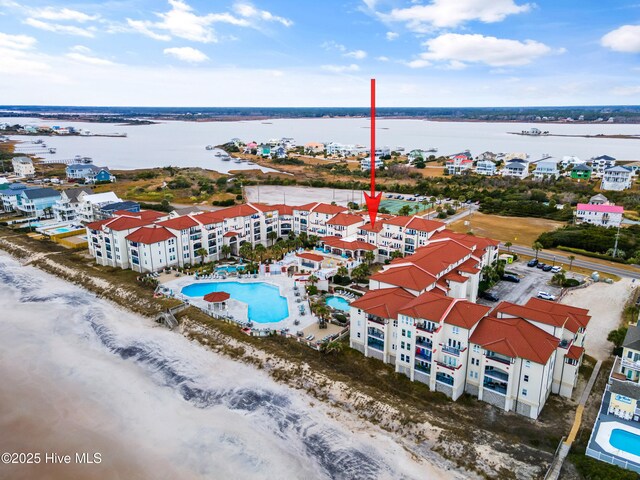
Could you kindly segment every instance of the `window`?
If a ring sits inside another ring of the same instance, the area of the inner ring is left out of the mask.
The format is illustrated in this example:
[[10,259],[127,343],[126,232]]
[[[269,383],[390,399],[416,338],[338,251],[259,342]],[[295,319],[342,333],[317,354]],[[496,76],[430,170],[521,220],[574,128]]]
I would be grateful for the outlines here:
[[531,364],[532,363],[528,360],[526,360],[525,363],[525,368],[530,368]]
[[405,361],[405,356],[406,355],[402,354],[400,356],[401,361],[405,362],[403,361]]
[[523,396],[527,396],[527,389],[522,389],[522,394]]
[[459,330],[460,331],[459,327],[454,326],[452,330],[453,334],[459,334]]
[[524,375],[523,380],[525,381],[523,382],[527,382],[529,381],[529,377],[528,375]]
[[404,349],[405,347],[405,343],[403,340],[401,343],[401,349]]
[[473,378],[473,372],[469,372],[469,377],[472,378]]
[[407,337],[410,338],[411,338],[411,331],[407,331]]
[[406,330],[404,329],[402,329],[401,334],[404,338],[406,335]]
[[473,352],[476,353],[480,353],[480,346],[478,345],[474,345],[473,348]]
[[361,334],[359,331],[357,334],[357,338],[361,338]]
[[474,375],[474,376],[477,380],[478,377],[478,374],[479,373],[475,372]]

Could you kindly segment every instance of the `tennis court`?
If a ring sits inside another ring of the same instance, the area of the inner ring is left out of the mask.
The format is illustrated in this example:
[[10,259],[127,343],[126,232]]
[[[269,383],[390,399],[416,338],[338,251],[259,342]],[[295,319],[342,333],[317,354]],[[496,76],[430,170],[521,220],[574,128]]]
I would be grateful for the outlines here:
[[[421,211],[425,210],[425,207],[423,203],[415,201],[413,202],[395,199],[390,199],[384,198],[380,203],[380,208],[385,208],[392,214],[398,214],[399,211],[403,206],[408,205],[411,209],[411,214],[415,214]],[[426,209],[432,207],[428,203]]]

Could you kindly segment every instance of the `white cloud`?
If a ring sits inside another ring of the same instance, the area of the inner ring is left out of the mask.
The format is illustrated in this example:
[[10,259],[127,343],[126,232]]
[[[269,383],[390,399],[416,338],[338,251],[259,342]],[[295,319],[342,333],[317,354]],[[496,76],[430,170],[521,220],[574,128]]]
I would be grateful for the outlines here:
[[367,53],[365,51],[361,50],[353,50],[355,51],[350,51],[345,53],[343,56],[356,59],[361,60],[367,57]]
[[624,86],[622,87],[617,87],[612,89],[611,91],[614,95],[621,96],[631,96],[640,95],[640,86]]
[[0,32],[0,48],[6,48],[11,49],[24,50],[31,49],[37,42],[36,38],[25,35],[13,35],[7,34]]
[[91,53],[91,49],[85,46],[81,45],[76,45],[72,47],[71,46],[70,51],[79,53],[83,53],[86,54]]
[[70,59],[79,62],[91,65],[97,65],[102,66],[111,65],[115,65],[115,63],[107,59],[101,58],[94,55],[91,49],[85,46],[81,45],[76,45],[71,47],[69,52],[65,56]]
[[332,72],[337,73],[355,72],[360,70],[360,67],[356,64],[352,64],[348,65],[322,65],[321,69]]
[[127,23],[129,27],[141,34],[160,41],[167,41],[174,37],[196,42],[205,43],[217,42],[219,38],[211,27],[214,23],[225,23],[240,27],[247,27],[260,28],[263,22],[275,22],[287,26],[294,24],[291,20],[275,15],[268,11],[257,9],[249,4],[241,3],[233,6],[236,16],[229,12],[211,13],[204,15],[198,15],[191,6],[183,0],[167,0],[172,9],[163,13],[155,13],[160,21],[137,20],[128,18]]
[[265,10],[259,10],[252,5],[247,3],[238,3],[234,5],[234,11],[242,17],[247,18],[263,20],[269,22],[276,22],[288,27],[292,26],[294,22],[289,19],[280,16],[274,15],[270,12]]
[[200,63],[205,61],[209,59],[209,57],[201,51],[197,49],[190,47],[174,47],[170,48],[164,49],[163,53],[174,57],[182,61],[193,63]]
[[601,45],[615,51],[633,53],[640,53],[640,25],[624,25],[604,35],[601,40]]
[[417,60],[410,61],[405,64],[411,68],[422,68],[433,65],[430,61],[424,59],[415,59]]
[[[546,45],[532,40],[519,41],[475,34],[460,34],[448,33],[429,40],[424,43],[428,51],[419,55],[419,59],[409,62],[409,66],[416,68],[429,65],[429,62],[440,61],[448,63],[448,68],[460,69],[467,63],[482,63],[493,67],[514,66],[519,66],[528,64],[540,57],[552,53],[552,49]],[[557,50],[560,54],[563,50]]]
[[392,22],[401,22],[406,24],[408,28],[414,31],[423,33],[431,31],[435,28],[450,28],[457,27],[471,21],[480,21],[486,23],[493,23],[503,21],[507,16],[527,12],[532,8],[531,4],[517,4],[512,0],[432,0],[428,5],[415,5],[405,8],[395,8],[387,13],[377,12],[378,16],[384,20]]
[[392,41],[398,38],[399,36],[399,34],[395,32],[390,31],[386,33],[386,39],[390,41]]
[[32,27],[39,29],[56,33],[66,34],[90,38],[94,37],[95,28],[93,27],[83,28],[75,26],[52,23],[42,21],[31,17],[26,19],[23,23]]
[[382,62],[388,62],[390,60],[389,57],[385,56],[379,56],[375,59]]
[[47,8],[35,9],[28,9],[29,17],[47,20],[60,21],[73,21],[81,23],[96,20],[100,17],[96,15],[92,16],[79,11],[66,8],[57,9],[52,7],[45,7]]

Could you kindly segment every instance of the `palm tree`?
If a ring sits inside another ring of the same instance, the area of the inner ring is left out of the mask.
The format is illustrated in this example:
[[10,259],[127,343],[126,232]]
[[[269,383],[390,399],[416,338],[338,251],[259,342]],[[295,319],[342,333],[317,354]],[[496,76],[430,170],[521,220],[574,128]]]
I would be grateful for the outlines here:
[[316,284],[320,280],[314,275],[310,275],[307,280],[307,283],[312,286]]
[[576,257],[573,255],[569,255],[568,258],[570,262],[570,271],[572,270],[572,266],[573,262],[574,261]]
[[402,252],[400,250],[396,250],[392,252],[391,251],[390,257],[393,261],[393,259],[402,258],[403,256]]
[[408,216],[411,212],[411,206],[407,205],[404,205],[399,209],[398,214],[402,216]]
[[535,252],[535,258],[538,259],[538,255],[539,251],[543,249],[543,245],[541,243],[536,241],[536,242],[533,243],[532,248]]
[[253,248],[251,244],[247,242],[247,243],[242,244],[239,249],[239,253],[241,257],[250,260],[254,259],[253,258]]
[[261,263],[266,252],[266,248],[265,246],[261,244],[257,244],[254,248],[254,252],[258,257],[260,261]]
[[369,275],[369,267],[367,264],[363,263],[355,267],[352,271],[352,276],[354,280],[359,283],[365,280]]
[[267,233],[267,239],[270,240],[272,245],[273,245],[273,241],[278,237],[277,232],[273,231]]
[[507,249],[510,254],[510,249],[512,246],[513,245],[511,241],[510,243],[509,241],[504,244],[504,245]]
[[349,274],[347,267],[343,266],[340,266],[337,271],[337,275],[343,277],[347,277]]
[[201,263],[201,267],[203,265],[205,257],[208,255],[208,251],[204,248],[201,247],[196,250],[195,253],[198,256],[200,256]]
[[315,246],[319,241],[319,237],[315,235],[310,235],[308,238],[308,242],[313,246]]
[[231,253],[231,247],[228,245],[223,245],[220,250],[220,252],[226,260]]
[[375,259],[375,253],[374,255],[373,251],[366,251],[364,255],[364,260],[370,265]]
[[273,257],[279,260],[282,256],[283,255],[283,251],[282,247],[277,244],[273,246],[272,246],[270,250]]
[[329,341],[331,342],[324,343],[322,349],[322,353],[327,354],[334,353],[338,353],[342,352],[344,348],[344,344],[343,342],[335,341]]

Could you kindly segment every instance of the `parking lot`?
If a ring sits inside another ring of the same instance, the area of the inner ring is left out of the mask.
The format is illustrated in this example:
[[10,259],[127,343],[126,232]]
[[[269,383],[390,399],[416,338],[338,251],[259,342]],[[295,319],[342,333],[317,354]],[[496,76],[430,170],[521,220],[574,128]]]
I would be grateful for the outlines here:
[[[550,284],[551,278],[555,275],[551,272],[545,272],[541,269],[527,267],[526,262],[519,261],[506,266],[505,271],[515,273],[520,279],[520,283],[514,283],[501,280],[492,288],[488,291],[503,301],[507,301],[518,304],[523,304],[527,302],[529,298],[537,296],[539,291],[545,291],[557,297],[561,293],[561,288]],[[498,302],[492,302],[479,298],[478,303],[490,306],[495,306]],[[575,278],[582,281],[583,276],[566,272],[567,278]]]

